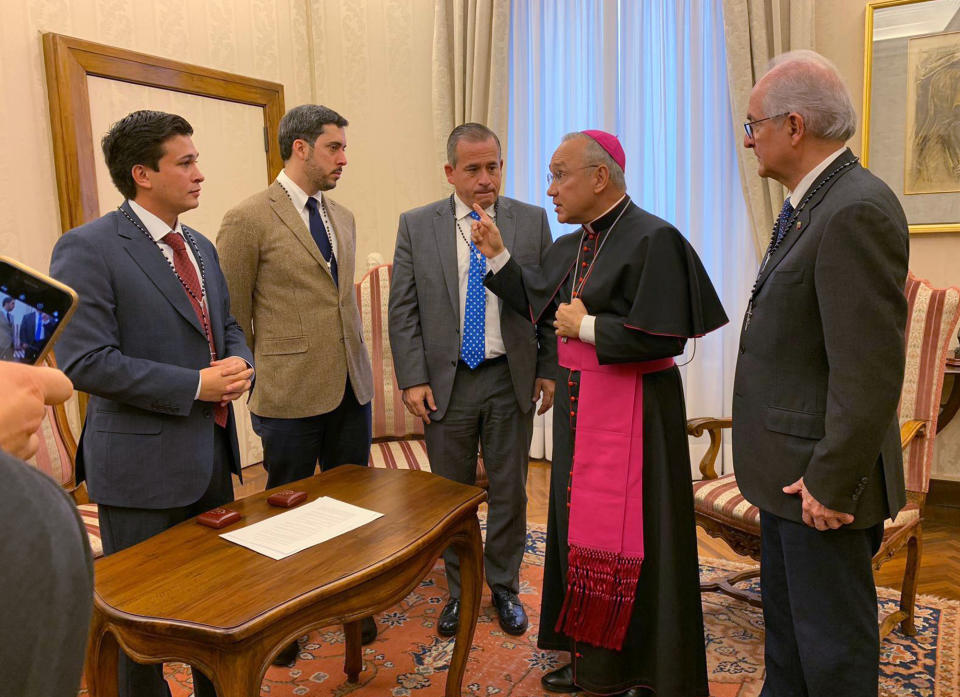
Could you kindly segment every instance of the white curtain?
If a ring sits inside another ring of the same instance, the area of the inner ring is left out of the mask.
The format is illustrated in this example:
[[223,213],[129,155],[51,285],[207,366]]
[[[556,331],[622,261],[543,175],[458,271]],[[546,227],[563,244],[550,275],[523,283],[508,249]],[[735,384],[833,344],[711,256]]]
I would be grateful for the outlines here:
[[[723,0],[723,9],[726,31],[726,55],[731,97],[730,103],[733,119],[732,126],[735,137],[742,139],[744,134],[741,125],[746,113],[750,91],[757,80],[765,71],[768,63],[775,55],[794,49],[812,49],[814,45],[814,0]],[[769,243],[772,225],[786,195],[785,189],[773,179],[762,179],[756,175],[756,160],[752,152],[742,149],[740,153],[740,174],[754,236],[758,258]]]
[[439,162],[446,162],[445,143],[454,126],[473,121],[486,125],[499,135],[502,145],[506,148],[506,137],[510,0],[435,0],[432,83],[433,89],[433,124]]
[[[729,415],[740,322],[757,264],[738,171],[737,151],[741,144],[733,135],[725,51],[722,0],[681,0],[607,1],[557,0],[542,3],[515,2],[512,11],[510,109],[505,193],[552,210],[545,192],[548,160],[565,132],[599,127],[619,135],[625,149],[628,192],[638,205],[675,224],[696,248],[718,291],[731,322],[724,328],[688,345],[686,360],[696,352],[696,358],[683,368],[688,416]],[[705,449],[705,443],[691,441],[692,471]],[[539,418],[536,434],[549,439],[550,429]],[[555,236],[576,229],[551,221]],[[535,442],[530,454],[546,453],[548,442]],[[720,465],[730,471],[729,450]]]

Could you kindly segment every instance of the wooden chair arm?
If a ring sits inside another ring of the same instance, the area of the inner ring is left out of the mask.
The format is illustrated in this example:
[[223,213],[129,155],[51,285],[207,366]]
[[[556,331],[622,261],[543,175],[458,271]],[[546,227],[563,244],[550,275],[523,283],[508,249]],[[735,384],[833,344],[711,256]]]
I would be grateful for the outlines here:
[[701,437],[705,431],[709,434],[710,444],[699,465],[700,472],[704,479],[714,479],[718,478],[716,471],[715,464],[722,445],[722,429],[732,427],[732,419],[728,417],[700,417],[687,420],[687,432],[689,436]]
[[901,445],[903,450],[917,437],[925,434],[927,426],[927,422],[923,420],[908,420],[900,427]]
[[732,428],[732,418],[728,417],[699,417],[687,419],[687,429],[688,435],[699,437],[703,435],[703,431],[719,430],[725,428]]

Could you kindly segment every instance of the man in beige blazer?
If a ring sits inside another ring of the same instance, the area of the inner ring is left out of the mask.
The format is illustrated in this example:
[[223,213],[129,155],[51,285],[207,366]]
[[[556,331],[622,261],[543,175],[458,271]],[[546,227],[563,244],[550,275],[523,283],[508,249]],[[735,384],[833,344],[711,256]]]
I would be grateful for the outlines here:
[[[225,215],[216,241],[229,287],[234,313],[254,353],[258,372],[249,403],[255,432],[262,437],[268,489],[312,475],[318,462],[322,471],[347,463],[367,464],[371,440],[372,370],[362,335],[361,320],[354,291],[355,225],[352,213],[322,193],[334,189],[346,163],[346,118],[321,105],[301,105],[289,111],[279,123],[279,142],[284,168],[270,187],[240,203]],[[377,626],[369,617],[364,625],[364,639],[373,640]],[[292,665],[294,653],[278,656],[278,661]]]

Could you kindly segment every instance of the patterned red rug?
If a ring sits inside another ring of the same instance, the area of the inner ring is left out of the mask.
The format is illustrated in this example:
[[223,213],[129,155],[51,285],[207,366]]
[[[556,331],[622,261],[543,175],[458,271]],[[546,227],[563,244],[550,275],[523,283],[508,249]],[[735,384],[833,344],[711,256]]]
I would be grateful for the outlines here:
[[[400,604],[377,616],[379,638],[363,650],[364,669],[357,685],[347,685],[343,671],[343,633],[335,626],[312,633],[300,640],[300,657],[294,669],[271,668],[267,673],[260,694],[272,697],[308,696],[397,697],[436,697],[442,695],[453,641],[438,638],[433,627],[447,596],[442,568],[439,562],[417,589]],[[530,629],[523,637],[512,637],[501,631],[486,592],[465,676],[463,695],[471,697],[540,697],[548,694],[539,687],[540,675],[561,665],[566,655],[539,650],[536,646],[545,533],[541,526],[530,526],[519,592],[530,616]],[[909,638],[894,631],[881,645],[881,697],[960,697],[960,602],[921,595],[917,604],[918,635]],[[716,697],[753,697],[759,693],[763,677],[763,625],[761,611],[718,594],[704,594],[703,599],[711,696]],[[189,697],[192,693],[190,671],[181,664],[170,664],[166,671],[174,697]],[[744,567],[731,562],[702,559],[701,574],[705,578]],[[881,590],[881,612],[886,615],[896,604],[897,592]]]

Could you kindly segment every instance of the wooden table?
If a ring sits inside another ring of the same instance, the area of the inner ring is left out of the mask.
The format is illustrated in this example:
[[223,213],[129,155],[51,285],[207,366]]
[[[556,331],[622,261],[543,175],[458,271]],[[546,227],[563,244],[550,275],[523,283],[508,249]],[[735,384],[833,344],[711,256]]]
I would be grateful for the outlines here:
[[355,683],[361,670],[360,619],[399,602],[419,584],[447,545],[457,550],[461,561],[461,617],[446,683],[446,697],[460,697],[465,664],[478,616],[482,583],[482,551],[477,509],[487,496],[481,489],[452,482],[426,472],[376,469],[349,465],[282,487],[308,492],[309,502],[325,495],[383,513],[383,517],[346,534],[278,561],[221,539],[219,533],[253,523],[285,511],[266,504],[267,491],[228,505],[242,514],[243,520],[218,531],[187,521],[137,545],[95,562],[95,602],[86,662],[87,686],[92,697],[117,697],[117,644],[136,661],[146,663],[181,661],[197,667],[213,679],[219,697],[251,697],[259,694],[263,676],[277,650],[313,629],[343,622],[346,635],[345,673]]

